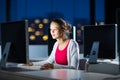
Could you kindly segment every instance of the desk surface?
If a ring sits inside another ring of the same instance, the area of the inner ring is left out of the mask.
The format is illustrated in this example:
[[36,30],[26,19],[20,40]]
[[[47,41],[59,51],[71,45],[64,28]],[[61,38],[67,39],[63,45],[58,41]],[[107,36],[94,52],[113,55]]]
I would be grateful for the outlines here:
[[53,79],[68,80],[107,80],[111,78],[115,78],[119,77],[120,79],[120,75],[115,75],[105,74],[97,73],[87,72],[79,70],[67,69],[53,69],[51,70],[45,70],[37,71],[23,72],[19,72],[19,73],[31,76],[42,77],[50,78]]
[[120,80],[120,75],[113,75],[100,73],[90,72],[86,72],[81,70],[65,69],[53,69],[49,70],[43,70],[35,71],[19,72],[11,72],[0,70],[0,80],[51,80],[55,79],[66,80]]
[[11,72],[0,70],[0,79],[5,80],[53,80],[57,79],[62,80],[120,80],[120,75],[113,75],[105,74],[97,73],[87,72],[79,70],[67,69],[53,69],[51,70],[45,70],[35,71],[19,72]]

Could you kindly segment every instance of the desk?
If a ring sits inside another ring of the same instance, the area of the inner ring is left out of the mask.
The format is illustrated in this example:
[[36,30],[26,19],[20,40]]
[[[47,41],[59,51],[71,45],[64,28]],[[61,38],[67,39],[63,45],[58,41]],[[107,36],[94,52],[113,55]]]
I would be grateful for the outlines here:
[[[64,80],[115,80],[115,78],[120,78],[120,75],[115,75],[103,74],[97,73],[87,72],[79,70],[67,69],[52,69],[50,70],[44,70],[36,71],[20,72],[9,72],[0,70],[0,79],[5,80],[53,80],[57,79]],[[120,80],[120,79],[116,79],[119,80]]]
[[102,62],[101,63],[95,64],[88,64],[87,63],[88,67],[87,71],[89,72],[93,72],[102,73],[111,74],[115,75],[120,74],[119,69],[119,65],[118,64],[114,64],[105,62],[106,63]]
[[[37,76],[39,77],[33,75],[23,74],[24,72],[23,73],[15,72],[10,72],[2,70],[0,70],[0,80],[56,80],[54,79],[48,78],[40,76],[41,77]],[[28,73],[31,73],[29,70]]]
[[23,72],[19,72],[21,73],[27,75],[25,74],[29,75],[34,76],[32,75],[39,77],[37,76],[41,77],[39,76],[53,79],[68,80],[102,80],[108,78],[114,78],[120,76],[118,75],[116,76],[114,75],[105,74],[101,73],[103,74],[97,73],[87,72],[79,70],[67,69],[55,69],[51,70],[47,70],[39,71]]

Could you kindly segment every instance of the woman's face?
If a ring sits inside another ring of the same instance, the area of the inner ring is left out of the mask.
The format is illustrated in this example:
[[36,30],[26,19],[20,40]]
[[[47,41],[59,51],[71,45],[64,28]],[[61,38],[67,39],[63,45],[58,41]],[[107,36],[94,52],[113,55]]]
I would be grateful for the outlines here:
[[54,22],[51,22],[50,27],[50,32],[53,39],[58,39],[62,37],[62,31],[61,33],[60,28],[58,24]]

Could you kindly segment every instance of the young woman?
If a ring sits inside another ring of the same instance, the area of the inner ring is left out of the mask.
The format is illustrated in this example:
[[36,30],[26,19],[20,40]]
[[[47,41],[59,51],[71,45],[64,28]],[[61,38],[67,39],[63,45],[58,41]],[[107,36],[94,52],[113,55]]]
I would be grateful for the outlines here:
[[77,69],[79,65],[79,47],[77,43],[77,42],[72,39],[69,39],[69,37],[71,26],[69,23],[64,20],[60,18],[56,19],[55,19],[51,21],[50,26],[50,32],[52,36],[53,39],[56,39],[56,41],[53,47],[53,49],[51,53],[51,54],[47,60],[39,62],[35,62],[28,64],[31,65],[41,65],[41,69],[46,69],[61,68],[70,68]]

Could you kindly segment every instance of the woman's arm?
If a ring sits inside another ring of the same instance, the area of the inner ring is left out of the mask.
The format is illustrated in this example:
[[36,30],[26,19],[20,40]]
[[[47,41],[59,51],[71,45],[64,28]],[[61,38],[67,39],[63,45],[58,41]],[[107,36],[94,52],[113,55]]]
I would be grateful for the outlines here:
[[51,63],[51,65],[54,61],[55,53],[57,45],[57,43],[56,41],[53,47],[53,49],[48,59],[44,61],[37,62],[33,62],[33,65],[43,65],[47,63]]
[[70,65],[75,67],[77,70],[79,66],[79,52],[80,52],[78,43],[76,41],[72,41],[73,43],[70,48],[71,54],[70,58],[71,56],[71,61]]

